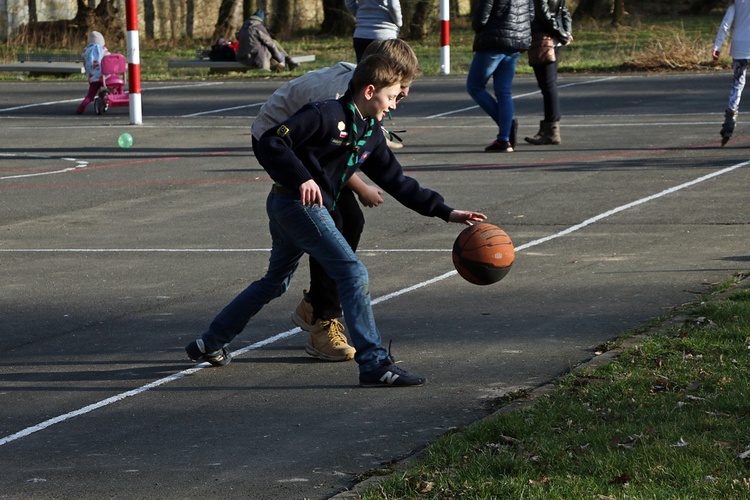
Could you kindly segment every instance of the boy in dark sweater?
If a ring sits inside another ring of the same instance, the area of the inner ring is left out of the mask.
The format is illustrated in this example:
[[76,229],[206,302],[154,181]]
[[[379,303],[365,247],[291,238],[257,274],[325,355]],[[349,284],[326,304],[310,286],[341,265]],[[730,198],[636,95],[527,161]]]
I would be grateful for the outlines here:
[[269,267],[264,277],[253,283],[236,297],[213,321],[205,333],[186,347],[187,354],[193,361],[206,361],[215,366],[224,366],[232,360],[226,346],[264,305],[285,292],[304,253],[313,256],[336,283],[344,315],[356,353],[360,384],[365,387],[422,385],[427,379],[399,367],[382,342],[371,309],[367,270],[338,230],[332,217],[340,191],[352,174],[359,169],[399,202],[423,215],[440,217],[445,221],[468,224],[486,219],[485,215],[477,212],[451,209],[440,194],[420,186],[415,179],[405,176],[401,166],[387,146],[379,123],[389,111],[396,108],[396,99],[400,93],[404,69],[397,61],[381,53],[364,58],[354,71],[350,89],[342,98],[308,104],[281,125],[264,133],[256,147],[257,159],[275,182],[267,199],[272,245]]

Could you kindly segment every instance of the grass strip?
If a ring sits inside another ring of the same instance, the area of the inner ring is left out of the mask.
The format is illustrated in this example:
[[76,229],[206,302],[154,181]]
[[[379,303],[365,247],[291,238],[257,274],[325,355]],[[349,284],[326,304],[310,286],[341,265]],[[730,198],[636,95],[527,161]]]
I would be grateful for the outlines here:
[[660,320],[660,325],[645,332],[631,332],[631,346],[600,366],[582,366],[557,381],[556,387],[516,411],[499,411],[480,422],[440,438],[403,472],[397,472],[358,491],[363,499],[438,499],[455,498],[490,499],[500,498],[551,499],[591,498],[608,499],[631,498],[750,498],[750,279],[736,290],[714,295]]

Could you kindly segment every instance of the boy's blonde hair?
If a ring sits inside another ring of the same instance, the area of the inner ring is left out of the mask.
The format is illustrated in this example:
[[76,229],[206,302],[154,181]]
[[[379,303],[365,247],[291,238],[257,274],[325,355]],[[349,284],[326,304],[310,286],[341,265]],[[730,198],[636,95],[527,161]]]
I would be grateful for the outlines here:
[[377,40],[370,43],[364,53],[363,58],[373,54],[384,54],[394,59],[404,67],[404,76],[403,80],[406,84],[410,84],[414,80],[422,74],[417,56],[409,45],[402,40],[396,38],[394,39]]
[[353,93],[357,94],[363,90],[369,85],[373,85],[377,90],[397,84],[402,82],[406,73],[405,67],[395,59],[384,54],[372,54],[366,57],[356,66],[351,79],[351,86]]

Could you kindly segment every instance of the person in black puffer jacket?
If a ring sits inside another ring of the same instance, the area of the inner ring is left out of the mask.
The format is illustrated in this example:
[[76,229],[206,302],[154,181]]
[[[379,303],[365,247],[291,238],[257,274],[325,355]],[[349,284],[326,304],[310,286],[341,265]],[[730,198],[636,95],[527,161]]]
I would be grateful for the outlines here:
[[[490,152],[512,152],[511,136],[514,112],[511,90],[517,62],[520,52],[528,50],[531,40],[531,23],[533,16],[533,0],[478,0],[474,8],[472,19],[472,27],[475,32],[473,47],[474,54],[467,78],[467,92],[477,103],[498,125],[497,138],[484,150]],[[493,78],[494,97],[485,89],[490,78]]]
[[550,37],[554,47],[554,61],[540,62],[532,62],[531,51],[529,61],[543,96],[544,119],[540,123],[540,128],[535,136],[523,138],[526,142],[536,145],[561,145],[560,124],[561,116],[557,81],[559,48],[573,41],[571,16],[565,4],[565,0],[534,0],[535,16],[532,25],[532,36],[535,40],[540,36]]

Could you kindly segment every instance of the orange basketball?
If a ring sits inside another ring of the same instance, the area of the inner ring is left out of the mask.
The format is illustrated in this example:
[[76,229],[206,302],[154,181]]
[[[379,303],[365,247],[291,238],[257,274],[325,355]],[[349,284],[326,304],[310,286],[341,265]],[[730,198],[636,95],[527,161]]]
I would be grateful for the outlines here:
[[471,283],[479,285],[488,285],[499,281],[507,275],[514,261],[515,253],[513,243],[505,231],[495,225],[487,223],[479,223],[463,230],[454,241],[452,256],[455,268],[462,277]]

